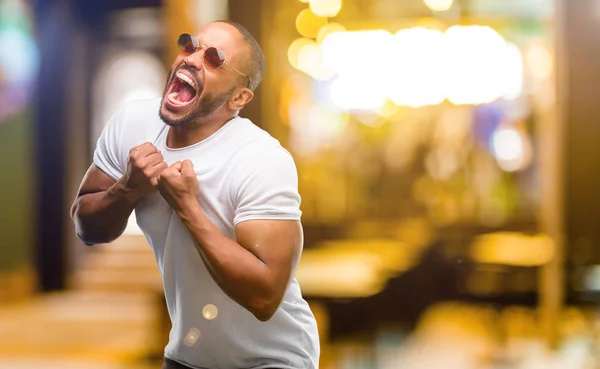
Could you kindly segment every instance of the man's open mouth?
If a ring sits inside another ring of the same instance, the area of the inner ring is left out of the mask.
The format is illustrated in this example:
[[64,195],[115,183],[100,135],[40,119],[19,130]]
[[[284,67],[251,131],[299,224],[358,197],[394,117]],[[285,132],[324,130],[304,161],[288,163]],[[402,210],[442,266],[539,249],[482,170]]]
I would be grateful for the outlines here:
[[176,73],[168,93],[167,94],[167,101],[170,106],[177,108],[184,107],[192,103],[198,94],[198,86],[196,81],[190,73],[184,70],[178,70]]

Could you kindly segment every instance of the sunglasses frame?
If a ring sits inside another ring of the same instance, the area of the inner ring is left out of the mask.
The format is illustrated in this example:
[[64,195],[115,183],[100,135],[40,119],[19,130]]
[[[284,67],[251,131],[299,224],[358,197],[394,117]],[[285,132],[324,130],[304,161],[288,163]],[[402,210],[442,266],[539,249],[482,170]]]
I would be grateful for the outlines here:
[[[184,52],[191,54],[203,49],[205,53],[202,58],[202,62],[205,67],[210,70],[215,70],[220,68],[225,65],[229,68],[248,80],[248,85],[245,87],[249,87],[251,83],[250,77],[241,72],[229,64],[226,59],[223,51],[215,47],[205,45],[199,42],[197,37],[187,33],[184,33],[179,36],[178,42],[178,46],[181,47]],[[215,50],[219,55],[223,55],[222,62],[218,67],[214,68],[206,64],[210,64],[205,61],[206,57],[206,51],[210,49]],[[191,42],[193,49],[189,50],[188,46]]]

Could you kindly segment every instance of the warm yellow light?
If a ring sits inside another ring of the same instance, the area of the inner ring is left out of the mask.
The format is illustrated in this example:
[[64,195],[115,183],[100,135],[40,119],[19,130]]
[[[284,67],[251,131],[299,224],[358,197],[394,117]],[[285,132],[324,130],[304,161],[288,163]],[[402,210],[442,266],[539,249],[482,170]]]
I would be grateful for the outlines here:
[[528,69],[535,79],[542,80],[546,78],[551,74],[553,67],[553,60],[552,55],[550,51],[545,45],[540,44],[536,44],[528,48],[526,52],[526,61]]
[[379,108],[385,104],[387,98],[386,91],[379,78],[371,78],[368,72],[364,72],[361,74],[356,74],[355,76],[347,75],[338,76],[331,84],[329,92],[333,103],[338,107],[345,110],[372,111]]
[[316,38],[319,31],[328,21],[324,18],[319,16],[312,12],[311,9],[303,9],[298,15],[296,19],[296,27],[299,33],[303,36],[309,38]]
[[[523,91],[523,59],[520,49],[515,45],[507,42],[492,28],[484,26],[453,26],[444,32],[420,27],[402,30],[393,36],[389,32],[382,30],[348,31],[326,33],[320,41],[323,68],[338,76],[331,86],[330,93],[335,105],[343,109],[362,110],[379,107],[388,99],[401,106],[417,107],[440,104],[446,99],[455,104],[486,104],[501,98],[516,99]],[[308,73],[314,76],[318,68],[312,66]]]
[[328,69],[321,64],[317,69],[313,70],[310,74],[310,76],[316,80],[321,81],[328,81],[335,77],[335,74],[332,70]]
[[508,232],[497,232],[499,233],[488,234],[478,237],[471,247],[471,254],[474,260],[481,263],[501,264],[519,266],[540,266],[549,262],[553,257],[555,253],[555,245],[551,238],[543,234],[532,236],[528,236],[523,234]]
[[371,110],[376,110],[381,108],[376,108],[374,109],[367,109],[370,111],[362,112],[356,112],[352,114],[353,118],[364,125],[373,128],[378,128],[382,126],[386,123],[386,120],[381,118],[380,116],[371,112]]
[[504,39],[492,28],[485,26],[452,26],[445,33],[445,58],[439,62],[445,64],[445,87],[448,99],[455,104],[477,104],[490,103],[503,95],[506,82],[506,73],[502,73],[505,69],[507,48]]
[[493,139],[493,149],[496,156],[499,159],[508,161],[517,159],[522,156],[523,152],[522,141],[520,135],[516,130],[509,128],[502,128],[494,132]]
[[452,4],[453,4],[453,0],[424,0],[424,2],[431,10],[436,11],[445,11],[451,8]]
[[322,49],[320,45],[312,43],[307,45],[306,45],[300,50],[299,59],[299,65],[301,70],[316,80],[322,81],[326,81],[331,79],[335,76],[335,72],[331,69],[324,65],[323,60]]
[[399,106],[389,100],[387,100],[384,104],[375,110],[376,114],[384,118],[389,118],[395,115],[399,110]]
[[205,305],[202,311],[202,313],[205,319],[209,320],[213,320],[217,317],[218,313],[218,308],[213,304],[208,304],[206,305]]
[[335,72],[323,64],[323,60],[321,46],[315,43],[314,39],[302,38],[294,40],[288,49],[288,60],[292,66],[317,80],[324,81],[329,80],[335,76]]
[[321,63],[321,51],[319,46],[315,43],[310,43],[305,45],[300,49],[298,61],[299,69],[305,73],[310,74],[318,69]]
[[524,72],[524,63],[522,54],[518,46],[512,43],[507,43],[505,53],[505,61],[503,66],[499,72],[503,75],[502,79],[504,82],[502,97],[508,100],[515,100],[520,96],[523,89]]
[[317,37],[317,43],[321,44],[327,35],[337,32],[345,32],[346,30],[344,26],[338,23],[328,23],[322,27],[319,31]]
[[394,37],[390,51],[388,94],[389,98],[397,104],[412,107],[417,107],[440,104],[445,98],[445,92],[442,82],[446,71],[441,64],[444,57],[444,34],[436,30],[428,30],[424,28],[414,28],[399,31]]
[[298,0],[302,3],[307,3],[310,1],[308,0]]
[[500,167],[507,172],[512,172],[524,169],[531,161],[532,157],[531,146],[528,138],[526,134],[514,127],[508,126],[501,126],[494,131],[492,135],[492,149],[495,156]]
[[382,65],[388,61],[385,55],[390,46],[391,35],[388,31],[382,30],[368,30],[366,31],[336,32],[328,34],[322,41],[323,59],[326,66],[337,73],[346,73],[350,75],[355,75],[358,73],[368,73],[374,75],[387,74]]
[[349,115],[325,104],[296,100],[290,104],[288,115],[291,130],[290,139],[290,144],[295,153],[306,157],[319,154],[322,149],[331,145],[342,136],[343,131],[345,130],[349,120]]
[[[391,37],[389,32],[381,30],[373,30],[371,31],[339,32],[328,34],[324,39],[322,44],[323,62],[325,67],[335,72],[337,77],[330,86],[329,93],[334,104],[341,109],[352,110],[373,110],[383,105],[387,98],[387,84],[389,77],[389,69],[383,64],[389,60],[384,54],[389,48]],[[356,50],[360,44],[360,53]]]
[[314,14],[323,17],[335,17],[340,11],[342,7],[342,0],[310,0],[309,3],[310,8]]
[[311,44],[315,44],[314,40],[307,38],[298,38],[292,42],[288,49],[288,60],[291,65],[296,69],[301,70],[299,63],[299,58],[300,52],[305,45]]

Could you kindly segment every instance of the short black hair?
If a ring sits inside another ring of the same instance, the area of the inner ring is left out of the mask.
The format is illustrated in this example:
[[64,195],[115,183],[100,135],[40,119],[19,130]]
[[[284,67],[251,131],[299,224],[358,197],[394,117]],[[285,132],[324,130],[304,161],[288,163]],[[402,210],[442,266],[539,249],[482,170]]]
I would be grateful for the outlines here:
[[249,88],[254,91],[260,84],[264,75],[266,67],[266,61],[262,49],[254,37],[250,33],[248,30],[238,23],[230,20],[219,20],[214,22],[216,22],[229,24],[238,30],[243,37],[244,42],[250,47],[250,60],[247,61],[245,66],[246,72],[250,80],[249,83]]

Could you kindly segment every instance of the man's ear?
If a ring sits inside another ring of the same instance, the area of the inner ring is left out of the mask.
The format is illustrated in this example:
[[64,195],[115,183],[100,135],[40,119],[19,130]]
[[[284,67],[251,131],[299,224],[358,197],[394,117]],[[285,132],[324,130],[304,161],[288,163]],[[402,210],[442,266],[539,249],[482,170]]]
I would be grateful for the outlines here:
[[240,110],[254,98],[254,92],[248,88],[242,88],[235,91],[229,101],[229,108],[236,111]]

